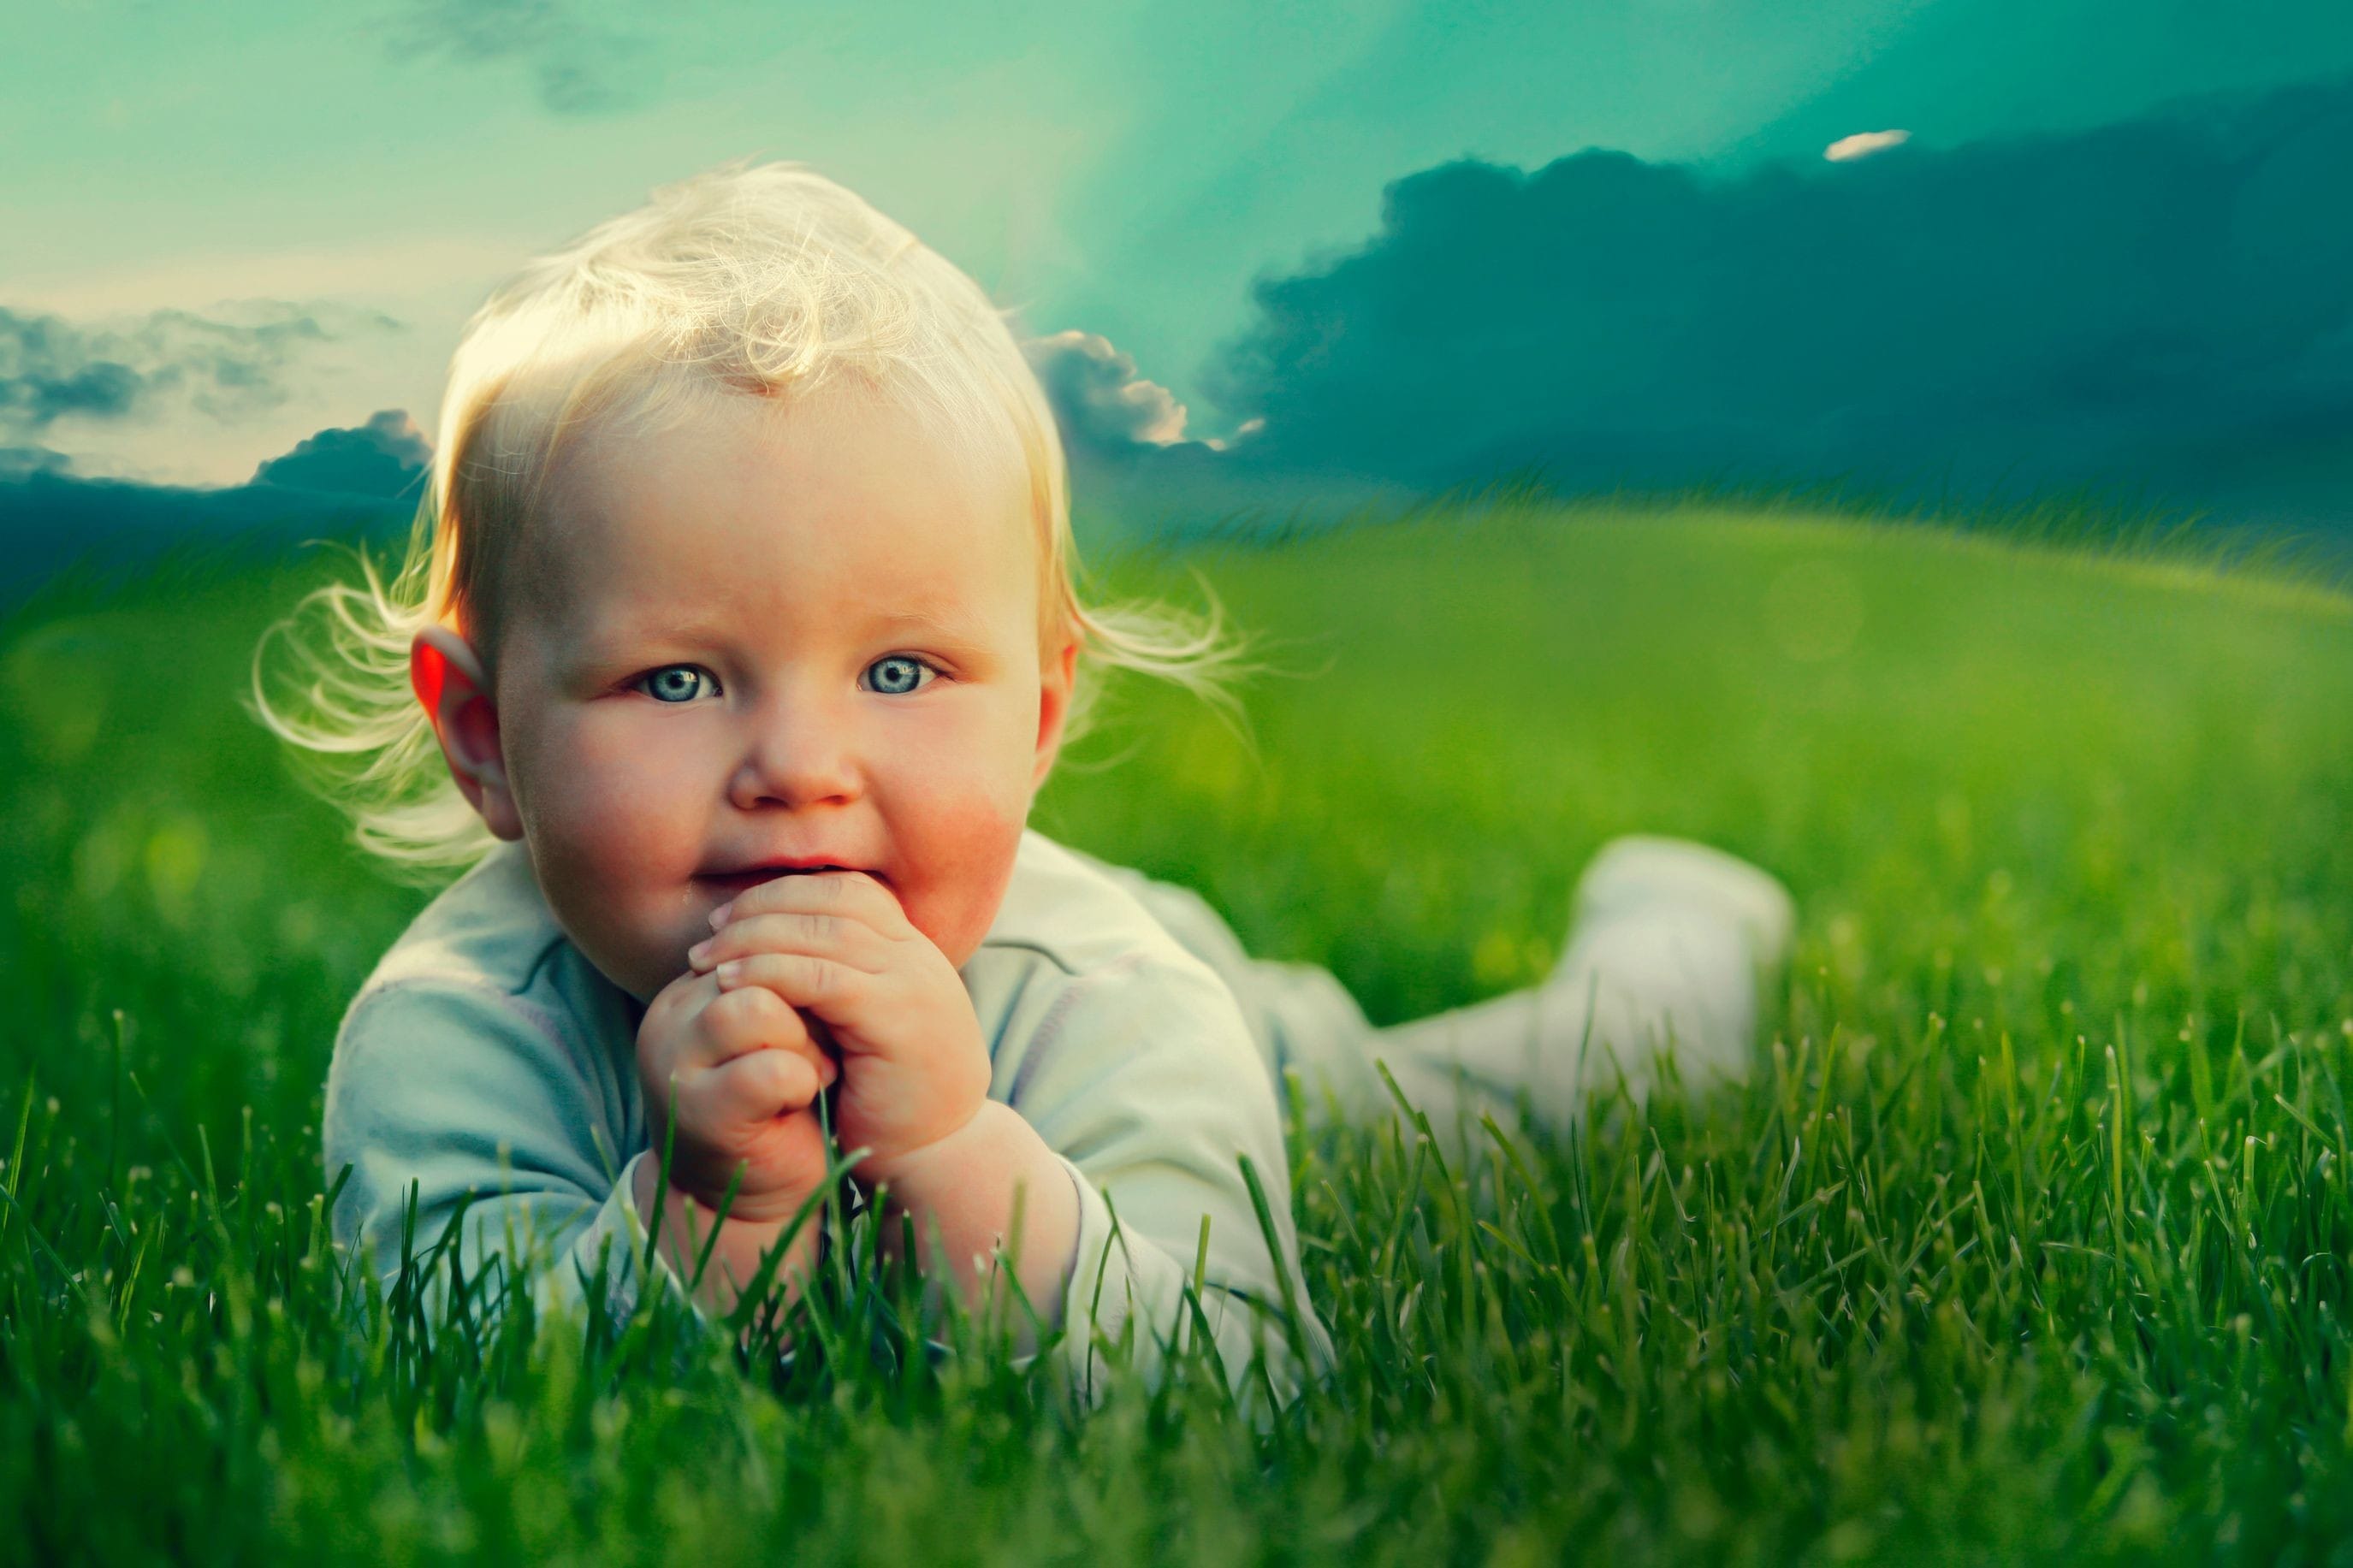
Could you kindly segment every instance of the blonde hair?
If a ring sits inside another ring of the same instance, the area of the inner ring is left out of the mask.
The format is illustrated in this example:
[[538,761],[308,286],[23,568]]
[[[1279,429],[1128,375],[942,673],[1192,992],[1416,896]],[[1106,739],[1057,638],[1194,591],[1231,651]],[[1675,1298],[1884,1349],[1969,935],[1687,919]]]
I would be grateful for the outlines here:
[[[358,580],[321,586],[265,634],[255,655],[251,700],[259,721],[320,763],[318,783],[353,816],[359,844],[419,878],[475,860],[494,840],[451,780],[409,677],[412,637],[436,623],[459,630],[491,665],[520,552],[530,544],[558,461],[585,431],[688,420],[723,396],[806,395],[841,378],[898,403],[966,455],[1019,458],[1027,473],[1039,562],[1041,649],[1079,642],[1081,668],[1120,668],[1171,679],[1230,710],[1227,683],[1248,670],[1212,595],[1207,620],[1148,603],[1090,608],[1079,599],[1065,458],[1050,405],[1002,314],[971,279],[849,191],[797,163],[736,162],[654,191],[649,203],[524,268],[472,317],[453,356],[429,477],[399,570],[386,580],[363,549]],[[1080,679],[1071,696],[1063,744],[1083,733],[1094,710],[1093,681]],[[289,661],[272,673],[273,648]]]

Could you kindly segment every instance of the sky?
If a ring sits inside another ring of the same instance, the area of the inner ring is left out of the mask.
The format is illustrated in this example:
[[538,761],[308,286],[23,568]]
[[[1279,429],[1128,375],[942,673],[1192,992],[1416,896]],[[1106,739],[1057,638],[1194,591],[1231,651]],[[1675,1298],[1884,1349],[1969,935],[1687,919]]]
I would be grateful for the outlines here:
[[[2353,68],[2353,7],[2301,0],[1461,0],[1293,6],[1243,1],[774,5],[510,0],[388,0],[359,5],[59,0],[16,19],[0,83],[0,442],[21,468],[156,485],[240,485],[308,440],[408,452],[417,437],[375,416],[403,409],[429,431],[448,355],[471,308],[523,259],[641,200],[651,186],[743,155],[799,159],[858,190],[973,274],[1039,339],[1067,345],[1056,385],[1154,384],[1150,420],[1110,434],[1157,450],[1187,437],[1262,448],[1309,467],[1365,468],[1344,427],[1385,419],[1417,452],[1409,479],[1478,456],[1461,411],[1497,420],[1560,366],[1510,348],[1526,322],[1556,355],[1588,344],[1630,274],[1521,290],[1514,324],[1450,319],[1436,360],[1377,330],[1418,288],[1479,290],[1470,250],[1565,245],[1683,190],[1692,229],[1720,247],[1810,235],[1814,259],[1787,252],[1780,292],[1694,277],[1695,304],[1650,287],[1633,308],[1719,322],[1801,304],[1826,238],[1888,265],[1936,268],[1932,254],[1996,246],[2010,226],[2123,269],[2140,312],[2124,336],[2249,279],[2244,255],[2168,272],[2182,237],[2153,232],[2185,170],[2241,170],[2284,243],[2348,175],[2335,132],[2245,174],[2263,106],[2299,88],[2328,127]],[[2020,367],[2020,342],[1995,360],[1884,277],[1874,289],[1915,354],[1978,353],[1966,374],[1906,377],[1867,363],[1870,332],[1752,338],[1747,353],[1799,356],[1798,383],[1856,372],[1888,396]],[[1689,347],[1607,401],[1650,422],[1634,430],[1568,398],[1546,405],[1577,440],[1696,453],[1688,410],[1725,367]],[[2296,358],[2270,374],[2301,391],[2295,419],[2327,419],[2337,282],[2305,277]],[[1283,346],[1304,310],[1354,311],[1356,384],[1318,383]],[[2086,192],[2054,181],[2028,213],[2008,196],[2018,173],[2082,155],[2144,196],[2091,202],[2111,226],[2076,223]],[[2033,334],[2112,292],[2086,276],[1988,299]],[[1905,183],[1910,247],[1873,246],[1883,225],[1858,193]],[[1475,397],[1364,406],[1381,374],[1479,392]],[[1714,408],[1719,432],[1785,400],[1763,384]],[[1451,197],[1483,191],[1493,228],[1445,229]],[[1905,132],[1852,166],[1823,156],[1842,137]],[[1815,398],[1810,437],[1773,452],[1837,458],[1817,437],[1839,400]],[[2200,316],[2208,353],[2246,323],[2218,304]],[[2201,418],[2186,390],[2150,418]]]

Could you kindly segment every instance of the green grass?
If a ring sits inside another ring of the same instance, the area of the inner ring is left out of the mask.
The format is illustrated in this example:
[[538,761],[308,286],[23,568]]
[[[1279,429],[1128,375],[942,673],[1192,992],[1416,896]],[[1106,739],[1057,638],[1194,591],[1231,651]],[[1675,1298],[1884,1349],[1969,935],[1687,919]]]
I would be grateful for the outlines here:
[[235,703],[255,636],[320,568],[179,567],[115,596],[60,587],[0,623],[0,860],[15,895],[0,903],[0,1507],[9,1556],[558,1560],[1187,1560],[2336,1561],[2351,1539],[2353,913],[2353,604],[2326,590],[2159,560],[2094,561],[1916,529],[1521,505],[1108,570],[1113,590],[1190,595],[1196,568],[1286,670],[1251,688],[1248,742],[1181,694],[1135,684],[1057,776],[1036,820],[1049,833],[1204,890],[1261,954],[1327,963],[1385,1022],[1529,983],[1554,959],[1577,868],[1614,832],[1684,832],[1757,858],[1800,895],[1800,955],[1748,1092],[1601,1104],[1580,1136],[1515,1132],[1465,1169],[1388,1130],[1293,1130],[1294,1184],[1311,1291],[1339,1345],[1338,1374],[1268,1428],[1251,1425],[1200,1365],[1150,1391],[1116,1378],[1103,1406],[983,1345],[923,1356],[902,1281],[828,1285],[796,1328],[807,1352],[773,1378],[670,1314],[567,1331],[461,1300],[457,1331],[428,1338],[414,1313],[351,1321],[322,1236],[317,1098],[341,1005],[422,899],[379,878]]

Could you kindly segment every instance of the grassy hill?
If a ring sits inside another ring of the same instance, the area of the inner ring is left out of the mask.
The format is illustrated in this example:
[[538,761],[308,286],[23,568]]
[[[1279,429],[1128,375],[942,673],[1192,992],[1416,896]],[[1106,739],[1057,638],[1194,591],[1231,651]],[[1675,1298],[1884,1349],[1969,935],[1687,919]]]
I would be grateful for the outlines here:
[[[1555,958],[1577,870],[1609,835],[1636,829],[1703,837],[1774,869],[1800,897],[1800,954],[1749,1092],[1601,1104],[1581,1137],[1524,1131],[1467,1170],[1421,1159],[1395,1131],[1294,1131],[1294,1175],[1311,1291],[1341,1348],[1338,1377],[1264,1432],[1196,1378],[1082,1415],[1051,1377],[987,1352],[890,1369],[834,1346],[763,1385],[667,1318],[581,1338],[517,1321],[423,1350],[406,1329],[343,1325],[320,1232],[317,1098],[341,1005],[425,895],[384,881],[237,704],[255,637],[322,568],[178,565],[116,595],[58,586],[0,622],[0,1498],[24,1556],[691,1558],[1283,1559],[2323,1560],[2353,1531],[2353,1208],[2344,1087],[2353,1062],[2353,600],[2290,582],[1823,520],[1501,508],[1316,538],[1107,563],[1102,591],[1197,597],[1196,572],[1280,668],[1249,689],[1247,735],[1185,695],[1134,682],[1057,773],[1035,821],[1050,834],[1203,890],[1261,955],[1326,963],[1385,1023],[1532,982]],[[876,1300],[848,1291],[831,1327],[908,1349]]]

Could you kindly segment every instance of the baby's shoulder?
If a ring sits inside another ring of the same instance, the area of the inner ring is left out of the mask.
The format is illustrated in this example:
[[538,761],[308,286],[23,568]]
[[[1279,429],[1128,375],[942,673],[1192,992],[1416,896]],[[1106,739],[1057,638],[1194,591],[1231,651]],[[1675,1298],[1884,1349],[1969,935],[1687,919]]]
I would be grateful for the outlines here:
[[546,1172],[578,1155],[581,1171],[607,1170],[642,1142],[642,1117],[630,1065],[634,1033],[624,994],[597,975],[554,921],[520,846],[501,845],[427,905],[378,963],[344,1011],[327,1071],[322,1138],[328,1172],[354,1162],[364,1191],[397,1192],[422,1171],[429,1193],[436,1177],[461,1168],[471,1177],[512,1161],[515,1171]]
[[1024,832],[1011,881],[994,925],[962,972],[1001,1069],[1022,1051],[1050,1045],[1065,1053],[1084,1038],[1119,1037],[1128,1053],[1165,1049],[1209,1056],[1230,1054],[1204,1045],[1219,1041],[1240,1058],[1255,1053],[1246,1025],[1229,990],[1210,966],[1176,939],[1131,888],[1141,878],[1056,843],[1032,829]]
[[1274,1125],[1271,1091],[1260,1049],[1236,999],[1215,970],[1172,935],[1133,889],[1142,878],[1057,844],[1032,831],[1024,836],[1012,884],[992,931],[963,972],[991,1051],[993,1097],[1014,1106],[1062,1153],[1122,1146],[1123,1129],[1198,1121],[1220,1126],[1255,1119]]
[[1073,980],[1104,971],[1173,963],[1183,969],[1198,963],[1119,879],[1115,869],[1027,828],[1018,848],[1013,874],[997,914],[975,957],[1047,965]]
[[432,900],[378,961],[354,1001],[384,989],[436,982],[519,996],[538,988],[566,940],[539,889],[522,845],[501,843]]
[[384,955],[351,1001],[339,1028],[328,1079],[331,1103],[362,1093],[437,1092],[427,1078],[477,1085],[483,1074],[507,1073],[563,1083],[591,1082],[610,1100],[633,1047],[634,1023],[625,994],[602,978],[564,934],[541,894],[522,846],[502,843],[429,902]]
[[503,1013],[522,1013],[548,1036],[600,1035],[622,1025],[604,1016],[618,1007],[618,991],[601,979],[555,921],[522,844],[500,844],[432,900],[377,961],[346,1012],[346,1031],[359,1016],[382,1016],[423,994],[474,996],[475,1005]]

